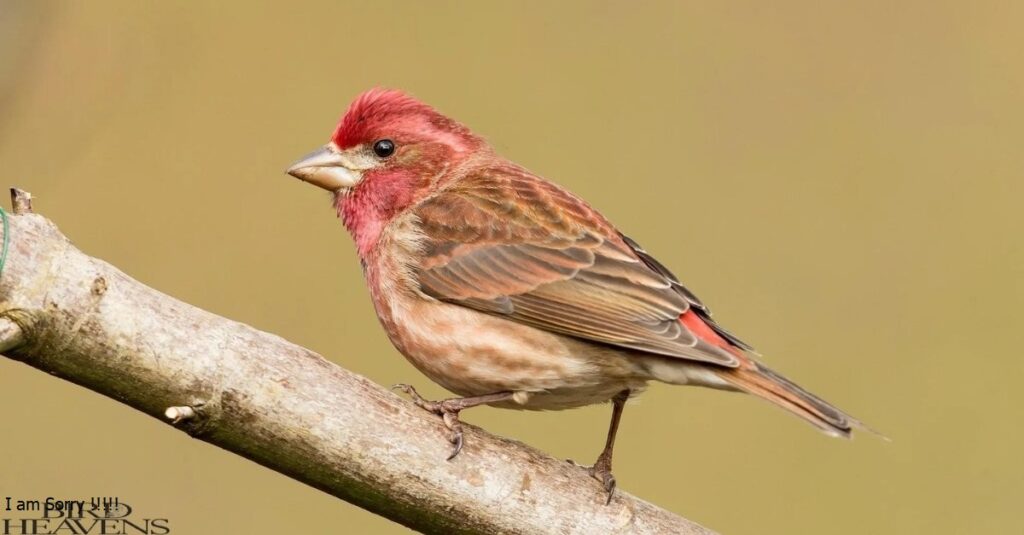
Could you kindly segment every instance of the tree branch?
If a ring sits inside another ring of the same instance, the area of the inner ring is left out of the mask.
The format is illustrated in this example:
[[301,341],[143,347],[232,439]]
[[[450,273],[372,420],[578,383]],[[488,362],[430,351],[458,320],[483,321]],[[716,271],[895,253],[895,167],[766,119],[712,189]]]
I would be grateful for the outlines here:
[[444,462],[450,446],[440,420],[375,384],[281,338],[192,307],[137,282],[109,264],[81,253],[48,219],[32,213],[29,194],[12,189],[15,214],[8,214],[9,247],[0,282],[0,353],[90,389],[165,421],[201,440],[209,442],[411,528],[432,533],[712,533],[698,525],[620,491],[607,507],[603,490],[583,470],[517,442],[466,425],[467,446],[455,461]]

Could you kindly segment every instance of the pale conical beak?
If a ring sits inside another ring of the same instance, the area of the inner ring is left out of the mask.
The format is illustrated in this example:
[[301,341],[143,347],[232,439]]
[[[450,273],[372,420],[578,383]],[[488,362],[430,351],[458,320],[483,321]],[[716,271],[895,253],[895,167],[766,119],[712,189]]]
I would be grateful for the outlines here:
[[306,182],[310,183],[330,191],[335,191],[350,188],[359,182],[361,175],[360,171],[349,169],[343,156],[329,145],[307,155],[287,169],[287,173]]

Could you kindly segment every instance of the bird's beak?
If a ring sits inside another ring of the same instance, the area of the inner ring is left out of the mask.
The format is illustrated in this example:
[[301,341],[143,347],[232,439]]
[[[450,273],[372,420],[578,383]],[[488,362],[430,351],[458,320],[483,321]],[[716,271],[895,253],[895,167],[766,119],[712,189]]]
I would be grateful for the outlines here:
[[359,182],[361,175],[360,171],[351,169],[347,164],[345,156],[329,145],[328,145],[307,155],[287,169],[287,173],[306,182],[310,183],[330,191],[336,191],[352,187]]

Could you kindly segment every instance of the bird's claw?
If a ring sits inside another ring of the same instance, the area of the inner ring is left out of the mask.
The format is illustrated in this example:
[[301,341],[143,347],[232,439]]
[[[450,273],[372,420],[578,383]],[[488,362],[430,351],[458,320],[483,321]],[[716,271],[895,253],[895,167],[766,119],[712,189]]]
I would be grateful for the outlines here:
[[608,468],[600,468],[597,464],[587,469],[590,475],[601,483],[607,495],[606,501],[606,505],[610,504],[615,492],[616,486],[616,480]]
[[446,403],[454,400],[430,401],[423,399],[412,386],[407,384],[396,384],[392,386],[392,390],[399,390],[408,395],[413,403],[424,410],[441,416],[446,428],[450,431],[449,440],[453,446],[452,451],[446,460],[451,461],[461,452],[464,443],[462,425],[458,418],[461,408],[457,407],[459,403]]
[[399,390],[407,395],[415,402],[423,402],[423,399],[418,393],[414,387],[408,384],[400,383],[394,384],[391,388],[391,390]]
[[616,480],[611,471],[610,462],[602,455],[593,466],[588,466],[580,464],[571,459],[566,459],[566,462],[572,465],[583,469],[593,478],[600,482],[607,495],[606,501],[606,505],[610,504],[616,489]]
[[461,422],[459,420],[459,412],[448,409],[442,401],[441,405],[442,413],[441,413],[443,422],[450,432],[449,440],[453,445],[453,449],[451,453],[447,458],[448,462],[453,459],[459,454],[463,446],[463,434]]
[[419,407],[430,412],[440,415],[443,413],[442,408],[442,404],[439,402],[430,401],[426,400],[419,395],[415,388],[410,385],[400,383],[392,386],[391,390],[399,390],[408,395],[413,403]]
[[451,454],[445,459],[449,461],[453,460],[461,451],[464,442],[463,438],[463,434],[461,430],[457,431],[453,431],[450,437],[450,442],[454,445]]

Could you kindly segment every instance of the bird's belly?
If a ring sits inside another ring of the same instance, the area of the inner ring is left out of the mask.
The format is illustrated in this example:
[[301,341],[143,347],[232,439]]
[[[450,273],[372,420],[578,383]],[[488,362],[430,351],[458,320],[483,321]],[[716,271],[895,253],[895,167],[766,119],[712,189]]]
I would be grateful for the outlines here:
[[509,391],[520,393],[514,400],[494,405],[510,408],[546,410],[576,407],[606,401],[626,388],[639,392],[646,384],[646,372],[626,352],[545,331],[456,305],[415,297],[404,299],[393,295],[379,305],[378,314],[392,342],[414,366],[432,380],[456,394],[470,396]]

